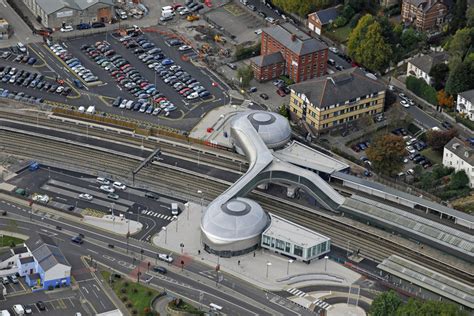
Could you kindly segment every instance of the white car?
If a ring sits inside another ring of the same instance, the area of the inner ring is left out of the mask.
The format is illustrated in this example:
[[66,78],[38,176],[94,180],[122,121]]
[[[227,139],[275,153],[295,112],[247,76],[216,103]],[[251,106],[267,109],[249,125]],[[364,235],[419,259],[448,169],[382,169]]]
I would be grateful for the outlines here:
[[191,46],[187,45],[183,45],[179,47],[178,50],[180,51],[184,51],[191,50],[192,48]]
[[72,26],[68,25],[63,27],[59,30],[62,32],[70,32],[74,30]]
[[334,53],[337,54],[339,53],[338,49],[335,47],[329,47],[329,50]]
[[32,197],[33,201],[36,201],[42,203],[48,203],[49,201],[49,196],[47,195],[36,195]]
[[93,199],[93,196],[89,194],[85,193],[81,193],[83,194],[79,194],[79,198],[82,199],[90,201]]
[[113,187],[117,189],[124,190],[126,189],[126,185],[120,182],[114,182],[113,185]]
[[200,95],[196,92],[192,92],[194,93],[189,94],[187,97],[188,100],[192,100],[198,98],[199,96]]
[[400,103],[403,107],[408,108],[410,107],[409,103],[407,101],[403,100],[401,100]]
[[104,191],[108,193],[114,193],[115,191],[115,189],[114,188],[107,185],[102,185],[101,187],[100,185],[100,190]]
[[97,177],[96,182],[102,185],[109,185],[110,183],[110,181],[103,177]]
[[170,263],[174,262],[173,261],[173,258],[170,256],[166,254],[158,254],[158,258],[163,261]]
[[260,35],[262,33],[262,29],[258,29],[253,32],[257,35]]
[[410,154],[412,154],[416,153],[416,150],[411,146],[407,146],[406,149]]
[[276,22],[276,20],[272,17],[266,17],[265,20],[270,23],[273,24],[277,23]]

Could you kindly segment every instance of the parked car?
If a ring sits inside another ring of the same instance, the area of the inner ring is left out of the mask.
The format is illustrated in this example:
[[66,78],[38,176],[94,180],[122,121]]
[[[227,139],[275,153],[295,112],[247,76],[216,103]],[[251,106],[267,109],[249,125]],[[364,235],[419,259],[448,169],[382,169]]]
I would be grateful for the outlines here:
[[260,96],[262,99],[267,100],[269,99],[268,95],[264,93],[261,93]]

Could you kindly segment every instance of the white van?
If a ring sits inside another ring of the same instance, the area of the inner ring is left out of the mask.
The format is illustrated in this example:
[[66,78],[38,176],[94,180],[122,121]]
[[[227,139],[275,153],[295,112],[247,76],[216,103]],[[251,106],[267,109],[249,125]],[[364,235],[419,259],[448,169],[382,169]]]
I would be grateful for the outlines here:
[[173,17],[176,14],[172,11],[168,11],[170,10],[166,11],[162,11],[161,17],[166,19],[167,18]]
[[1,310],[0,312],[0,316],[11,316],[10,312],[7,310]]
[[19,304],[17,304],[13,306],[13,310],[16,315],[24,315],[25,313],[23,306]]
[[86,109],[85,108],[84,106],[80,106],[78,109],[78,110],[80,113],[84,113]]
[[178,203],[171,203],[171,211],[172,215],[178,215],[179,211]]
[[166,11],[173,11],[173,10],[172,6],[166,6],[162,7],[161,11],[162,13]]
[[86,112],[86,114],[90,114],[91,115],[95,114],[95,106],[89,106]]

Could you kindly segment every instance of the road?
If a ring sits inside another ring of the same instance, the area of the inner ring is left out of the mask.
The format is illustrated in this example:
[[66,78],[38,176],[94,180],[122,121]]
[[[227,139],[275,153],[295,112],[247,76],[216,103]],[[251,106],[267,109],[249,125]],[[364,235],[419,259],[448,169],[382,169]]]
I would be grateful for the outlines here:
[[[214,282],[199,274],[200,272],[209,271],[209,267],[199,262],[191,261],[185,265],[184,271],[174,265],[181,261],[178,257],[172,266],[167,267],[169,271],[166,276],[147,271],[149,261],[152,265],[157,263],[156,258],[157,249],[152,245],[131,240],[129,253],[126,252],[126,239],[67,219],[55,216],[51,217],[45,217],[40,214],[34,214],[30,223],[27,211],[12,204],[8,205],[6,201],[0,200],[0,209],[8,211],[8,219],[0,218],[0,225],[10,225],[9,221],[15,218],[17,232],[30,235],[35,231],[41,232],[54,236],[64,254],[73,267],[72,274],[81,286],[81,294],[93,303],[94,309],[105,309],[100,302],[95,302],[99,296],[107,308],[104,294],[94,286],[93,277],[81,261],[80,256],[92,257],[92,262],[98,261],[112,270],[136,279],[141,271],[140,281],[149,280],[149,285],[159,289],[164,287],[167,291],[201,303],[207,307],[211,302],[222,306],[228,314],[230,310],[233,315],[309,315],[309,311],[297,307],[293,310],[272,301],[275,295],[261,290],[247,283],[228,275],[217,286]],[[68,239],[79,233],[85,234],[85,242],[82,246],[71,243]],[[55,226],[61,226],[63,230],[57,230]],[[114,244],[114,248],[108,248],[108,244]],[[143,249],[143,258],[139,253]]]

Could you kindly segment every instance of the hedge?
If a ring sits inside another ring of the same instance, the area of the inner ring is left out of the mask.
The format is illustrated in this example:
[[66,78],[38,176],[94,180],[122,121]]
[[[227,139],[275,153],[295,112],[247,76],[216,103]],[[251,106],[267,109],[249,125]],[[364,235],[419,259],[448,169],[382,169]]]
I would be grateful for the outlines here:
[[252,46],[246,47],[241,46],[236,49],[235,56],[235,60],[237,61],[245,59],[259,55],[261,46],[260,42],[258,42],[258,43]]
[[435,89],[426,83],[423,79],[419,79],[415,77],[411,76],[408,76],[406,80],[406,87],[418,96],[425,100],[426,101],[434,105],[437,105],[437,93]]

